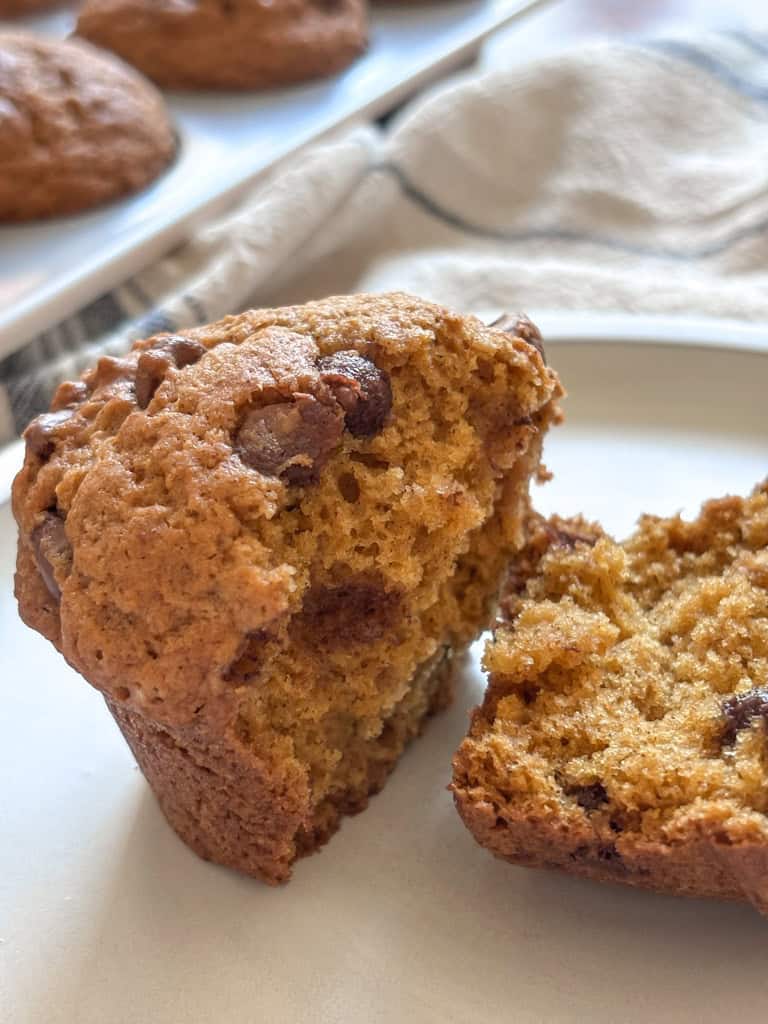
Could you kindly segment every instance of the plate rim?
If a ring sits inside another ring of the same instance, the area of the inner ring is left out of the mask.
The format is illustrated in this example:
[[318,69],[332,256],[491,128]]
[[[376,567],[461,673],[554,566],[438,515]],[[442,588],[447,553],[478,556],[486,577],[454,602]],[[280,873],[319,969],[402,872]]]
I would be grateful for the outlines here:
[[746,321],[727,318],[666,314],[627,313],[542,311],[538,315],[532,312],[531,317],[541,330],[545,344],[593,343],[648,344],[697,348],[710,348],[764,354],[768,354],[768,323],[759,321]]

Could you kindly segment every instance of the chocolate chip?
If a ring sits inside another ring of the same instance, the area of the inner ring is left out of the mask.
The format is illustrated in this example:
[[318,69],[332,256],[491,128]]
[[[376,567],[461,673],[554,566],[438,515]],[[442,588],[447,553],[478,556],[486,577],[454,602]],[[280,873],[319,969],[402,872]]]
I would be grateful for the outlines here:
[[163,381],[170,367],[174,366],[179,369],[197,362],[207,351],[202,344],[192,339],[181,336],[171,336],[167,338],[159,338],[151,348],[141,353],[138,360],[136,372],[136,400],[139,407],[143,409],[147,407],[159,386]]
[[514,315],[505,313],[488,325],[512,336],[520,338],[537,350],[546,365],[546,355],[541,335],[535,324],[527,317],[523,315]]
[[377,640],[392,630],[400,616],[401,597],[398,592],[386,590],[376,582],[352,578],[348,583],[334,586],[318,585],[311,587],[305,596],[301,613],[294,618],[291,628],[303,642],[328,646],[364,644]]
[[58,600],[60,596],[60,589],[55,576],[54,568],[59,567],[67,573],[71,566],[72,550],[66,535],[64,521],[56,512],[48,511],[39,525],[34,528],[30,537],[36,563],[41,576],[51,595]]
[[565,794],[574,798],[578,804],[585,810],[590,811],[596,810],[608,801],[608,797],[607,792],[604,787],[599,781],[593,784],[581,785],[576,784],[564,786],[564,790]]
[[23,434],[26,444],[26,450],[42,459],[48,459],[55,449],[55,441],[58,428],[73,417],[73,409],[63,409],[53,412],[45,413],[39,416],[30,423]]
[[724,721],[721,737],[722,745],[732,746],[736,740],[738,732],[746,728],[756,719],[762,718],[767,730],[768,728],[768,688],[756,688],[744,693],[731,696],[722,702],[722,713]]
[[245,415],[235,437],[235,445],[242,460],[250,467],[266,475],[278,476],[289,484],[302,485],[314,482],[320,470],[338,444],[343,430],[343,418],[338,406],[323,404],[309,395],[298,394],[290,401],[251,408]]
[[318,365],[322,379],[331,389],[336,399],[345,411],[345,427],[354,437],[372,437],[382,429],[390,412],[392,403],[392,393],[389,375],[370,360],[360,355],[355,350],[344,350],[320,359]]
[[340,493],[343,499],[350,504],[357,502],[360,496],[360,487],[354,475],[350,473],[344,473],[339,476],[337,482]]

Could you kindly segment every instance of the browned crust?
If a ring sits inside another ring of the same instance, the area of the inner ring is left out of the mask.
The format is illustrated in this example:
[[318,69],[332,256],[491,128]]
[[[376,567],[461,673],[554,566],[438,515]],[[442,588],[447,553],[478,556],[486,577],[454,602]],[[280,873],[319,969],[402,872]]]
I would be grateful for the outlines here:
[[0,17],[9,17],[22,16],[30,13],[61,6],[64,0],[0,0]]
[[[402,753],[402,745],[396,742],[385,756],[372,757],[364,789],[338,793],[314,810],[306,774],[281,771],[258,757],[232,728],[216,737],[207,724],[166,728],[120,702],[106,697],[106,703],[155,795],[168,822],[184,842],[203,859],[213,861],[276,885],[289,879],[293,861],[318,849],[338,829],[342,815],[358,813],[367,807],[369,797],[380,790]],[[452,696],[452,658],[444,658],[433,674],[433,690],[427,710],[419,719],[399,723],[407,740],[420,734],[430,716],[449,704]]]
[[31,545],[25,537],[20,536],[17,551],[16,573],[14,579],[14,594],[18,603],[19,615],[28,627],[38,631],[61,652],[61,626],[59,602],[51,595],[37,567]]
[[581,830],[555,818],[535,818],[524,814],[514,807],[489,800],[484,789],[472,782],[469,773],[469,741],[464,741],[453,760],[454,778],[451,787],[457,809],[466,826],[478,843],[500,858],[523,867],[555,869],[594,880],[613,882],[675,895],[745,901],[751,902],[760,912],[768,914],[768,846],[757,843],[732,844],[716,834],[707,834],[703,829],[684,843],[672,845],[617,834],[614,843],[607,843],[586,825]]
[[257,89],[320,78],[341,71],[364,52],[367,44],[367,11],[363,0],[342,0],[327,7],[303,0],[281,0],[278,5],[242,4],[230,11],[225,4],[215,2],[161,7],[152,0],[87,0],[79,12],[77,34],[120,55],[163,87],[179,89]]
[[162,727],[145,716],[107,697],[105,700],[172,828],[199,856],[262,878],[273,884],[288,879],[295,852],[293,839],[300,827],[310,819],[310,799],[307,778],[287,778],[259,758],[229,730],[221,736],[211,735],[206,726]]
[[53,40],[14,30],[0,32],[0,98],[4,104],[4,116],[0,124],[0,221],[16,222],[80,212],[140,191],[159,176],[175,158],[176,137],[161,95],[147,80],[126,65],[83,41]]

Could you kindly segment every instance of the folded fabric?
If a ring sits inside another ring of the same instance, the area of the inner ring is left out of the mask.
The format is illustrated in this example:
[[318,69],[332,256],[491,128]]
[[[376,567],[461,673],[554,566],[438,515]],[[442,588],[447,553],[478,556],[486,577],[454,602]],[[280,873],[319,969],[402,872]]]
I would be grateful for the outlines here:
[[34,340],[0,364],[0,442],[12,438],[46,404],[57,381],[75,375],[99,354],[120,352],[136,337],[208,321],[251,305],[273,305],[346,291],[403,289],[468,310],[507,309],[669,312],[768,320],[768,36],[720,33],[695,38],[656,40],[634,45],[599,44],[522,66],[514,46],[494,50],[494,67],[457,76],[414,101],[382,130],[362,126],[293,158],[261,182],[237,209],[155,265]]

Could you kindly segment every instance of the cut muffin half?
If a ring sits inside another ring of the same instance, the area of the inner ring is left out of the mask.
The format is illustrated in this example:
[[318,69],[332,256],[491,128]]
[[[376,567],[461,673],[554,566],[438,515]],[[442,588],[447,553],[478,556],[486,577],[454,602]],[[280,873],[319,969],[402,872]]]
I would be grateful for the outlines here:
[[495,854],[520,865],[557,868],[576,874],[679,894],[749,900],[765,913],[768,908],[768,485],[762,483],[749,498],[728,497],[706,503],[694,522],[643,516],[636,532],[621,545],[583,520],[537,522],[526,549],[513,561],[504,614],[484,657],[491,679],[483,705],[475,711],[469,734],[455,756],[452,788],[459,813],[477,840]]
[[205,327],[141,341],[125,359],[104,358],[79,383],[61,385],[51,411],[27,428],[27,461],[14,486],[14,510],[21,529],[16,587],[22,617],[56,644],[73,666],[102,691],[173,827],[201,855],[274,881],[288,877],[293,860],[330,836],[342,814],[363,808],[430,712],[448,701],[451,655],[475,637],[491,616],[506,562],[522,543],[530,477],[540,471],[541,439],[558,412],[559,382],[544,362],[535,331],[527,320],[494,328],[407,295],[342,297],[292,308],[252,311]]

